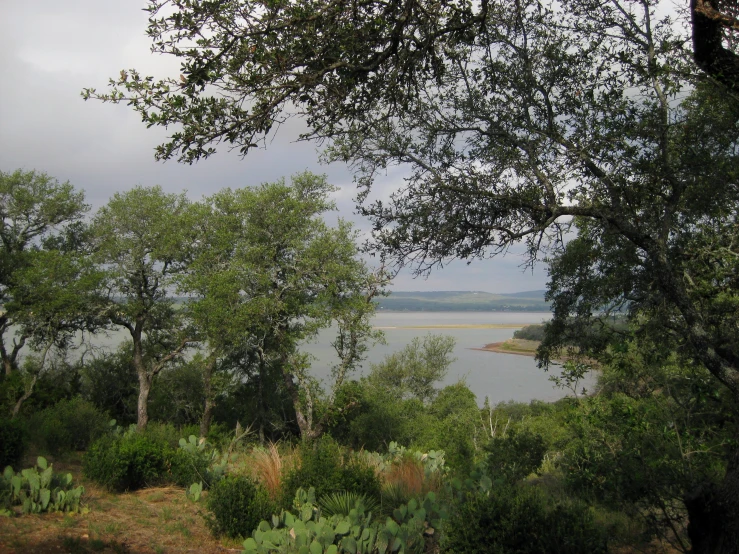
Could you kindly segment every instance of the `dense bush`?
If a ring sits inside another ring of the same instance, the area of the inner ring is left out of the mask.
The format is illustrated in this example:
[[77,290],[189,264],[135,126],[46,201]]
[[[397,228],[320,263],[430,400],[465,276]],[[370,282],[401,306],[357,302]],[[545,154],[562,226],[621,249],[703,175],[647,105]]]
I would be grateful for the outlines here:
[[537,471],[541,465],[546,451],[546,447],[543,438],[526,430],[518,431],[514,430],[504,437],[494,437],[485,449],[489,452],[487,459],[487,465],[489,474],[492,479],[501,478],[513,482],[524,478],[530,474]]
[[149,413],[151,418],[161,421],[166,421],[177,426],[196,424],[201,420],[204,403],[203,380],[202,368],[195,362],[190,361],[177,364],[162,371],[157,377],[155,385],[152,389],[149,401]]
[[87,358],[80,370],[81,380],[80,386],[83,398],[93,403],[101,410],[106,412],[121,425],[125,425],[136,422],[137,414],[138,380],[132,361],[132,350],[129,342],[124,341],[114,353],[107,352],[92,358]]
[[31,440],[42,452],[57,455],[74,450],[85,450],[95,440],[106,432],[109,428],[107,415],[90,402],[78,397],[67,400],[62,400],[53,406],[45,409],[30,417],[29,432]]
[[207,519],[208,524],[215,535],[225,535],[232,538],[241,537],[248,537],[263,519],[269,519],[278,509],[277,505],[271,499],[266,489],[249,478],[244,476],[229,476],[216,483],[211,489],[207,498],[207,507],[211,514]]
[[8,419],[0,419],[0,469],[10,465],[14,468],[18,468],[27,446],[26,436],[23,428],[17,421]]
[[195,435],[191,435],[186,439],[180,439],[178,448],[171,452],[169,460],[169,473],[168,477],[170,481],[180,486],[187,487],[195,483],[200,483],[204,489],[208,489],[223,477],[227,463],[207,441],[198,439]]
[[529,325],[515,331],[512,337],[516,339],[538,341],[543,341],[546,329],[546,324],[539,324],[537,325]]
[[186,487],[194,483],[202,482],[207,489],[209,483],[209,477],[210,453],[204,452],[192,453],[182,449],[178,449],[171,452],[169,459],[169,480],[180,486]]
[[318,498],[333,492],[347,491],[365,495],[372,499],[379,499],[381,491],[381,486],[373,468],[361,459],[353,457],[344,451],[340,445],[330,437],[326,436],[310,445],[304,445],[300,451],[300,464],[289,472],[283,482],[283,497],[286,508],[292,500],[298,488],[304,488],[313,487]]
[[607,552],[605,535],[596,526],[590,509],[583,504],[555,502],[533,487],[509,485],[495,488],[489,493],[470,493],[452,509],[452,516],[445,527],[443,550],[455,554],[476,554],[480,552],[492,554],[592,554]]
[[143,434],[134,431],[121,434],[104,436],[92,444],[83,460],[83,469],[86,476],[112,490],[120,491],[135,490],[161,482],[168,479],[168,463],[173,454],[173,449],[164,443],[155,441]]

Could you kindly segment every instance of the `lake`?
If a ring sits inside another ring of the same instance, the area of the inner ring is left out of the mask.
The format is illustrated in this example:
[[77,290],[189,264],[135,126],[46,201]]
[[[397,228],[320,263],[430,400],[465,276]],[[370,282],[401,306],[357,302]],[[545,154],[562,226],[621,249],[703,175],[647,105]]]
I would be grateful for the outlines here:
[[[565,396],[567,391],[555,388],[548,378],[550,374],[538,368],[533,357],[474,350],[487,344],[507,340],[513,336],[515,328],[477,328],[473,326],[494,325],[523,326],[529,324],[536,324],[551,319],[551,313],[547,312],[378,312],[372,321],[375,327],[383,329],[387,344],[377,344],[371,348],[359,374],[366,372],[371,363],[378,363],[388,354],[400,350],[415,337],[422,337],[430,333],[450,335],[456,339],[456,346],[453,354],[455,358],[443,384],[453,384],[463,379],[477,396],[480,406],[487,395],[492,404],[504,401],[528,402],[532,400],[553,401]],[[305,350],[317,358],[312,365],[312,374],[323,380],[328,376],[330,365],[336,358],[330,345],[331,333],[325,330],[316,343],[305,344]],[[594,381],[594,377],[583,385],[590,390]],[[419,328],[436,326],[448,328]],[[452,326],[471,326],[466,329]]]
[[[448,385],[464,380],[477,397],[480,406],[487,395],[492,404],[505,401],[528,402],[532,400],[553,401],[566,396],[567,391],[555,388],[548,378],[550,374],[538,368],[533,357],[476,350],[490,343],[504,341],[512,337],[516,329],[528,324],[538,324],[551,318],[551,312],[377,312],[372,325],[383,330],[387,343],[372,346],[362,367],[354,376],[359,376],[368,371],[370,364],[382,361],[386,355],[400,350],[415,337],[423,337],[430,333],[450,335],[456,339],[456,345],[453,355],[456,359],[451,365],[443,384]],[[325,380],[329,375],[331,364],[337,359],[330,343],[333,338],[331,330],[326,330],[319,335],[317,342],[304,344],[304,350],[315,357],[311,369],[312,374],[319,379]],[[91,341],[97,348],[115,349],[122,340],[128,339],[128,334],[120,331],[116,331],[94,337]],[[583,386],[591,390],[596,378],[590,378]],[[507,328],[484,328],[485,324],[507,326]]]

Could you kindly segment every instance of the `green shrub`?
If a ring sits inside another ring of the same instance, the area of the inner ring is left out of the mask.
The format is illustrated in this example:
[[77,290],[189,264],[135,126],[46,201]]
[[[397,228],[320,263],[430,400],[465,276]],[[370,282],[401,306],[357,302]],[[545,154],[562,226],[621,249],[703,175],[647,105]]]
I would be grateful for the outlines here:
[[482,552],[498,554],[594,554],[607,552],[606,539],[602,531],[596,527],[591,510],[585,504],[556,502],[548,498],[540,491],[530,486],[505,485],[493,488],[489,493],[477,492],[468,494],[452,510],[453,515],[445,526],[442,550],[451,554],[475,554]]
[[167,444],[155,441],[145,435],[134,431],[118,435],[104,436],[91,445],[83,461],[83,469],[86,476],[112,490],[120,491],[135,490],[167,480],[168,463],[174,452]]
[[187,439],[181,438],[177,449],[173,451],[170,457],[170,480],[179,486],[188,487],[195,483],[199,483],[203,489],[208,489],[223,477],[227,463],[208,442],[200,440],[194,435],[190,435]]
[[170,466],[169,475],[172,482],[180,486],[187,487],[194,483],[203,482],[206,489],[209,482],[208,477],[208,473],[210,462],[210,454],[205,452],[201,452],[194,454],[182,449],[177,449],[172,452],[169,461]]
[[23,428],[17,421],[8,419],[0,419],[0,469],[7,466],[18,467],[25,452],[27,446],[26,436]]
[[211,514],[207,519],[208,525],[216,536],[225,535],[232,538],[241,537],[248,537],[253,530],[257,528],[261,520],[270,518],[278,508],[264,488],[246,476],[227,476],[212,487],[207,498],[207,507]]
[[532,433],[526,430],[518,431],[513,430],[505,437],[494,437],[485,448],[489,453],[487,460],[488,471],[491,478],[496,479],[500,478],[510,481],[518,481],[538,470],[542,463],[546,449],[545,443],[541,436]]
[[33,415],[30,419],[29,429],[31,441],[43,452],[56,455],[75,450],[85,450],[95,440],[106,432],[109,428],[109,416],[100,410],[93,404],[78,397],[62,400],[53,406],[45,409]]
[[304,445],[300,451],[300,465],[288,472],[283,482],[283,496],[285,507],[288,507],[299,488],[313,487],[318,498],[336,492],[346,491],[365,495],[369,499],[380,499],[381,485],[372,467],[362,460],[348,455],[335,440],[329,437],[324,437],[310,445]]
[[144,432],[144,435],[156,443],[165,444],[173,449],[178,448],[179,440],[183,435],[181,430],[179,430],[174,424],[155,421],[150,421],[147,426]]

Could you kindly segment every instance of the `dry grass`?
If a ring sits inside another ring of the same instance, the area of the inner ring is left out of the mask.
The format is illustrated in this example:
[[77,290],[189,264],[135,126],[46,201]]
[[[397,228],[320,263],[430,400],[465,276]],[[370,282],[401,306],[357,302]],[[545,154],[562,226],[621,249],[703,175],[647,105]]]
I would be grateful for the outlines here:
[[386,486],[396,488],[408,497],[423,495],[430,491],[438,491],[440,484],[440,479],[436,476],[427,477],[422,463],[410,457],[402,457],[387,468],[382,476]]
[[270,443],[267,448],[255,448],[252,452],[250,458],[250,464],[253,474],[264,486],[268,491],[271,497],[275,499],[279,497],[282,481],[283,471],[287,469],[287,464],[284,460],[275,443]]
[[[108,553],[149,554],[195,552],[211,554],[241,551],[239,541],[215,540],[207,528],[201,513],[204,509],[202,503],[196,504],[187,499],[183,489],[172,487],[149,488],[131,493],[119,494],[111,493],[91,482],[81,479],[86,491],[83,499],[90,512],[86,514],[69,515],[59,514],[27,515],[0,519],[0,554],[51,553]],[[55,463],[55,470],[72,472],[76,480],[80,480],[79,463],[64,467]]]

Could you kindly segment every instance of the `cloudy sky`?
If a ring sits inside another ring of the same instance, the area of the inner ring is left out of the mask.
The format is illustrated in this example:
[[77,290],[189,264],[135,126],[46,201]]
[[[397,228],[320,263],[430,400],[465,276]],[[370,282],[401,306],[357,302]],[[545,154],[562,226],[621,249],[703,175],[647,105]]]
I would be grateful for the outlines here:
[[[85,86],[105,90],[108,78],[125,68],[137,68],[142,74],[160,77],[179,74],[178,67],[165,57],[151,55],[145,31],[147,20],[144,0],[2,0],[0,31],[0,171],[10,172],[18,168],[41,170],[84,191],[94,209],[104,204],[113,193],[139,185],[160,185],[168,192],[186,191],[193,200],[226,187],[237,188],[274,180],[305,170],[328,174],[330,181],[341,189],[337,196],[340,214],[365,230],[368,223],[354,214],[352,176],[343,165],[320,165],[315,144],[294,142],[299,122],[283,127],[266,149],[252,152],[245,160],[223,149],[206,161],[191,166],[154,160],[153,150],[166,136],[166,130],[146,129],[135,113],[126,107],[81,100],[80,93]],[[404,272],[395,279],[392,290],[477,290],[493,292],[514,292],[544,288],[547,274],[543,265],[525,272],[520,255],[510,254],[503,258],[472,263],[452,262],[426,279],[416,279]],[[396,187],[402,182],[402,172],[388,174],[382,187]]]

